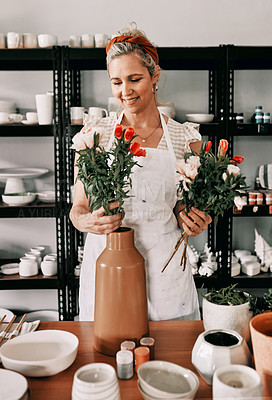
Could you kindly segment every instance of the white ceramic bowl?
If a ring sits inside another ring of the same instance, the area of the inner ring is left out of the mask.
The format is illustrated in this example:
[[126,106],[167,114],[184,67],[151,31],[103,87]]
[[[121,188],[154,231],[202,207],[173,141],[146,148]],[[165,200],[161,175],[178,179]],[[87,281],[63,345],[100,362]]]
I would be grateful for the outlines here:
[[27,400],[28,398],[28,383],[25,377],[13,371],[2,369],[0,369],[0,399],[5,400],[16,400],[14,399]]
[[30,333],[26,335],[19,336],[3,344],[1,348],[1,358],[3,366],[8,369],[14,370],[21,373],[26,376],[37,377],[54,375],[68,368],[74,361],[77,355],[79,341],[77,337],[69,332],[58,330],[44,330]]
[[199,386],[199,381],[196,375],[190,370],[182,367],[176,364],[164,361],[149,361],[142,364],[138,369],[138,376],[142,390],[149,396],[158,399],[180,399],[184,398],[189,399],[193,398]]
[[6,316],[3,322],[9,322],[14,316],[13,312],[7,309],[0,308],[0,320],[5,314]]
[[30,203],[34,201],[36,196],[34,193],[27,192],[23,193],[18,193],[2,194],[2,201],[10,206],[22,206]]
[[104,363],[92,363],[83,366],[76,371],[74,376],[73,383],[73,388],[82,392],[92,394],[93,396],[109,389],[110,390],[115,387],[118,383],[115,369],[111,365]]
[[212,114],[186,114],[186,118],[189,122],[204,123],[208,123],[214,120],[214,115]]
[[45,191],[38,193],[38,198],[41,202],[48,203],[54,203],[55,201],[55,191]]

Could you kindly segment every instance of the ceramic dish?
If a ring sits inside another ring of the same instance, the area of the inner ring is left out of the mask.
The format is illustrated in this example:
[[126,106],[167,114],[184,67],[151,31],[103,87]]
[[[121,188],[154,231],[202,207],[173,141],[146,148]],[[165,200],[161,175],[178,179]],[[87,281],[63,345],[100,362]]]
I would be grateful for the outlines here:
[[28,384],[26,378],[20,374],[16,372],[4,369],[0,369],[0,399],[7,400],[13,400],[17,399],[24,400],[28,399]]
[[11,263],[7,264],[1,265],[1,272],[6,275],[18,274],[19,272],[19,264],[17,263]]
[[9,322],[14,316],[13,312],[7,309],[1,308],[0,309],[0,320],[5,314],[6,316],[4,322]]
[[46,191],[38,193],[38,198],[41,202],[48,203],[54,203],[55,201],[55,191]]
[[59,319],[59,315],[58,311],[52,310],[35,310],[37,311],[30,312],[27,314],[26,321],[32,321],[37,319],[43,321],[58,321]]
[[69,332],[58,330],[43,330],[19,336],[3,344],[1,348],[1,358],[4,368],[14,370],[21,373],[26,376],[39,377],[52,376],[68,368],[74,361],[77,355],[79,340],[75,335]]
[[184,368],[177,364],[169,362],[156,360],[146,362],[140,365],[138,369],[138,376],[142,390],[149,396],[152,398],[161,399],[175,399],[177,400],[183,398],[190,399],[194,397],[199,385],[199,381],[196,375],[191,370]]
[[10,206],[21,206],[26,205],[34,201],[36,197],[35,193],[25,192],[21,193],[17,193],[3,194],[2,197],[3,202],[9,205]]
[[38,125],[38,122],[33,122],[26,120],[22,120],[21,122],[26,125]]
[[212,114],[186,114],[186,119],[190,122],[203,123],[207,123],[211,122],[214,118],[214,115]]

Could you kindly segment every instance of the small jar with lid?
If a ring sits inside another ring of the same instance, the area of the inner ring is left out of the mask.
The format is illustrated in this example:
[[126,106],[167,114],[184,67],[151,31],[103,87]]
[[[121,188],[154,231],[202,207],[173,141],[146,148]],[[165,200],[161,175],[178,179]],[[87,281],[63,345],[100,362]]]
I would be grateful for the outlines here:
[[259,124],[263,122],[263,113],[261,112],[256,112],[255,115],[255,123]]
[[150,360],[150,351],[148,347],[141,346],[141,347],[136,348],[134,352],[135,358],[135,371],[137,372],[140,365]]
[[116,356],[117,370],[117,374],[119,379],[125,380],[129,379],[133,377],[133,354],[131,351],[127,350],[121,350],[117,352]]
[[155,340],[151,337],[143,337],[140,341],[140,346],[148,347],[150,351],[150,360],[154,360],[154,350]]
[[263,122],[264,124],[269,123],[270,123],[270,113],[268,112],[266,113],[264,113],[263,116]]

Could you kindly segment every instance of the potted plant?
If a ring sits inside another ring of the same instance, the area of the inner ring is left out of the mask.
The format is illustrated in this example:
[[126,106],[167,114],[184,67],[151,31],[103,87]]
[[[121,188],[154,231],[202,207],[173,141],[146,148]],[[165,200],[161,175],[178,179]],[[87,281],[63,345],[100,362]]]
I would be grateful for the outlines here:
[[272,310],[272,288],[262,297],[257,297],[236,289],[237,284],[234,284],[227,287],[219,289],[220,290],[212,289],[210,292],[203,296],[202,308],[203,322],[205,330],[216,329],[230,329],[236,331],[248,341],[250,337],[250,330],[249,325],[251,318],[255,315],[268,310]]

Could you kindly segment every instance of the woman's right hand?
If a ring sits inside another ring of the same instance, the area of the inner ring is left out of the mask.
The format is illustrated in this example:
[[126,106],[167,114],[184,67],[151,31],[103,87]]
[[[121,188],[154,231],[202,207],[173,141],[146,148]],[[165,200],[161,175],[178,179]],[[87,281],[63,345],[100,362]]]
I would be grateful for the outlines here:
[[[120,227],[122,223],[122,214],[104,215],[106,210],[102,207],[90,213],[85,207],[75,206],[71,209],[70,217],[75,227],[82,232],[85,232],[97,234],[107,234],[112,232]],[[117,207],[119,203],[111,203],[111,209]]]

